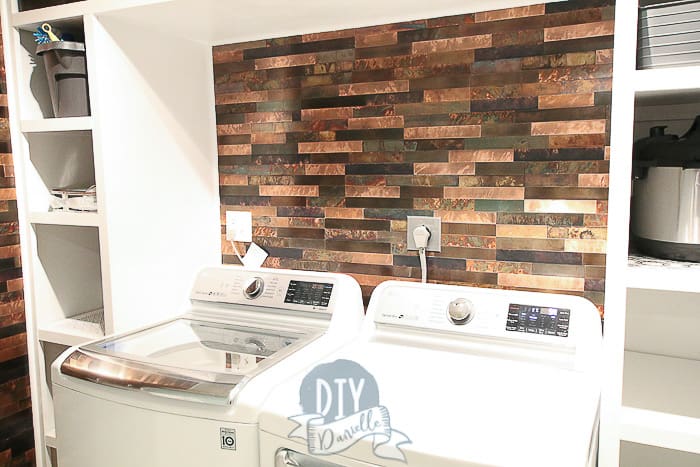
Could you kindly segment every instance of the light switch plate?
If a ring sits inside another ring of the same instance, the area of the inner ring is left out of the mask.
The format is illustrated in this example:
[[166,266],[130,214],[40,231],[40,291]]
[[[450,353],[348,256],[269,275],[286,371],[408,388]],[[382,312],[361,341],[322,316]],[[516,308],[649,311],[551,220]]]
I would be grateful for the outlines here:
[[252,242],[252,213],[248,211],[226,211],[226,237],[228,241]]
[[441,250],[441,218],[437,217],[419,216],[407,216],[407,250],[417,250],[413,236],[414,229],[422,225],[425,225],[431,233],[426,249],[427,251],[440,252]]

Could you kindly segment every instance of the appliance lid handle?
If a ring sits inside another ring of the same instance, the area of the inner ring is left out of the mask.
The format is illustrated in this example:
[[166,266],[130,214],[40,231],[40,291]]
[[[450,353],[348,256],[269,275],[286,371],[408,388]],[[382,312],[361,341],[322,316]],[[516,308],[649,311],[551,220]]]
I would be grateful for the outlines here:
[[215,382],[202,380],[162,368],[111,356],[90,352],[83,349],[77,349],[68,356],[62,363],[60,367],[61,373],[68,376],[98,384],[134,390],[144,390],[153,394],[176,393],[182,398],[192,398],[199,399],[204,398],[226,404],[230,404],[235,393],[235,389],[244,377],[240,375],[239,382]]
[[343,467],[338,464],[333,463],[291,450],[282,448],[275,453],[275,462],[274,467]]

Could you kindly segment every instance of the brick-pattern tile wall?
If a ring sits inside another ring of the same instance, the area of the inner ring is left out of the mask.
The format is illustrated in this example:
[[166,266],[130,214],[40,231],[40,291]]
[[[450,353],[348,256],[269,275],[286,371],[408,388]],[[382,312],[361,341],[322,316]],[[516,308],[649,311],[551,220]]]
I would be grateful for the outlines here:
[[8,120],[7,95],[2,49],[0,51],[0,467],[8,466],[17,467],[34,465],[34,446],[27,355],[27,347],[22,278],[14,171],[11,149]]
[[[429,280],[444,282],[585,295],[602,309],[606,241],[610,112],[614,8],[611,0],[586,0],[544,4],[488,12],[218,46],[213,49],[220,173],[221,210],[251,210],[254,217],[254,240],[270,253],[266,266],[343,272],[355,276],[367,297],[378,283],[391,278],[419,280],[419,257],[406,249],[406,215],[440,216],[443,223],[441,252],[428,258]],[[236,262],[229,244],[222,238],[223,261]]]

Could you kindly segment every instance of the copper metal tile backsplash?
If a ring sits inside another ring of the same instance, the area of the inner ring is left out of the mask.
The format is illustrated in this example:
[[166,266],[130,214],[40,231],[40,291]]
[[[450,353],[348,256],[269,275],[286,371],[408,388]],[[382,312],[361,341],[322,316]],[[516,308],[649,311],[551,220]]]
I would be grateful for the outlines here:
[[[406,250],[406,215],[425,215],[442,217],[442,252],[428,258],[429,279],[433,281],[572,293],[590,298],[602,311],[606,241],[613,18],[612,1],[590,0],[565,2],[220,46],[213,49],[222,213],[234,209],[253,211],[254,240],[271,254],[265,266],[346,272],[357,278],[366,297],[378,283],[391,278],[420,279],[418,256]],[[235,263],[231,248],[222,235],[223,261]]]
[[10,140],[6,82],[2,53],[0,53],[0,466],[26,467],[34,465],[34,445],[27,352],[27,341],[22,272],[14,166]]

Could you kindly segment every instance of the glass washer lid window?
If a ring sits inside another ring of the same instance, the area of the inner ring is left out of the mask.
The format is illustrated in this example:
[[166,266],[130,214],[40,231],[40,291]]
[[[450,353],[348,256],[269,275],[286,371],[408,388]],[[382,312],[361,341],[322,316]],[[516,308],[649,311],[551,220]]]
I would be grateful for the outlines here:
[[130,360],[178,370],[189,370],[200,377],[209,374],[205,379],[216,381],[228,380],[225,375],[245,375],[251,373],[264,361],[284,349],[310,336],[304,333],[285,330],[275,330],[181,318],[125,336],[96,342],[85,347],[86,350]]

